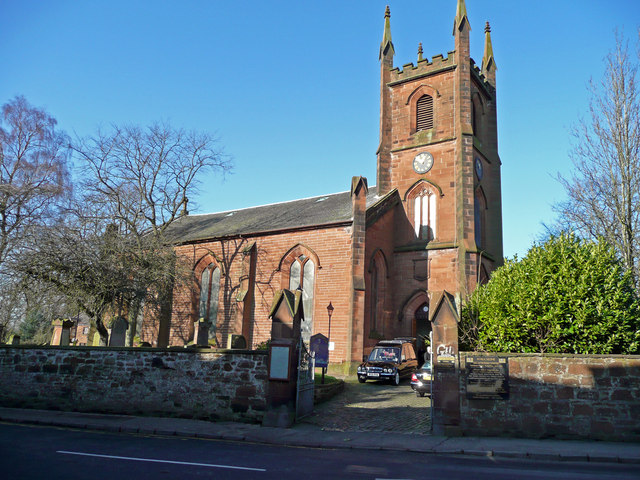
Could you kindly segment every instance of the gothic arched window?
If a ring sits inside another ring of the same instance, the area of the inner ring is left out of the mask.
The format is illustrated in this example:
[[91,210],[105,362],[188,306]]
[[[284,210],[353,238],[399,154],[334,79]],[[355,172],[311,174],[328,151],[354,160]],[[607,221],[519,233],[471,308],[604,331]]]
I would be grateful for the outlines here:
[[374,262],[371,268],[370,276],[371,286],[370,290],[371,306],[371,313],[370,330],[373,331],[378,332],[379,311],[379,285],[378,287],[379,276],[378,267],[375,262]]
[[474,206],[474,220],[475,242],[478,248],[486,248],[486,218],[487,202],[481,187],[476,192]]
[[425,186],[421,186],[413,192],[409,197],[409,206],[413,211],[413,221],[416,237],[423,240],[430,241],[436,237],[436,194],[432,189]]
[[204,318],[210,322],[209,332],[215,334],[217,318],[219,298],[220,278],[220,270],[215,264],[211,263],[202,271],[200,285],[199,314],[199,318]]
[[289,274],[289,289],[293,291],[299,288],[302,290],[302,296],[304,315],[304,320],[301,326],[302,336],[305,342],[309,342],[313,329],[313,307],[315,274],[315,265],[312,259],[301,253],[291,264]]
[[386,260],[381,250],[377,250],[370,260],[369,269],[368,302],[369,332],[375,332],[378,334],[384,334],[384,310],[386,291],[386,285],[387,269]]
[[473,132],[474,136],[480,140],[482,140],[483,134],[483,119],[484,108],[479,94],[475,93],[472,98],[471,107],[471,119]]

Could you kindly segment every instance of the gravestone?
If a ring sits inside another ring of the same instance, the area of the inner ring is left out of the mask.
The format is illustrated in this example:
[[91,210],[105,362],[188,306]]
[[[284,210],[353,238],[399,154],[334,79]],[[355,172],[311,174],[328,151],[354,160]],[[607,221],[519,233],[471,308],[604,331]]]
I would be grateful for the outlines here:
[[209,346],[209,332],[210,322],[204,318],[199,318],[194,324],[194,344],[200,346]]
[[52,321],[52,324],[54,328],[50,345],[55,346],[69,346],[70,342],[70,332],[71,328],[74,324],[73,320],[59,318]]
[[125,346],[126,334],[128,327],[128,322],[125,318],[121,317],[116,317],[113,321],[111,325],[111,334],[109,340],[109,346],[114,347],[120,347]]
[[235,334],[229,334],[227,341],[227,349],[247,349],[247,341],[243,335]]
[[98,331],[94,331],[96,332],[93,335],[91,345],[94,346],[103,346],[101,342],[101,337],[99,332]]

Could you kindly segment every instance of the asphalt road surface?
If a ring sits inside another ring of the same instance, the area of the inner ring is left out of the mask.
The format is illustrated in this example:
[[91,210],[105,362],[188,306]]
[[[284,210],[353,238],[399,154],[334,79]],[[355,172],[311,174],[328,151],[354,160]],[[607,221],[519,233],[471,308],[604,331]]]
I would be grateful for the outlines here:
[[[499,480],[552,478],[557,479],[608,480],[640,479],[640,466],[636,465],[560,462],[544,462],[460,456],[445,456],[374,450],[339,450],[280,447],[243,443],[122,434],[111,434],[59,428],[0,424],[0,471],[5,479],[118,479],[194,479],[198,478],[233,479],[301,479],[305,480],[318,479],[484,479]],[[372,433],[372,447],[375,447],[375,434]]]

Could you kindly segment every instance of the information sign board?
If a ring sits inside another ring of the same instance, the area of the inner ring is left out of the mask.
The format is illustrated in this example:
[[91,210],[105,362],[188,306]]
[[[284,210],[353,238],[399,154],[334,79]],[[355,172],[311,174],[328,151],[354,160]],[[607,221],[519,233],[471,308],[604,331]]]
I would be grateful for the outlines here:
[[509,395],[509,388],[508,359],[495,356],[472,356],[466,358],[466,397],[469,399],[479,400],[490,399],[508,399]]
[[269,372],[269,376],[270,380],[289,380],[289,371],[291,348],[290,346],[277,346],[271,345]]
[[315,352],[315,367],[327,367],[329,358],[329,345],[328,338],[322,334],[318,333],[320,334],[313,335],[310,340],[310,348],[311,352]]

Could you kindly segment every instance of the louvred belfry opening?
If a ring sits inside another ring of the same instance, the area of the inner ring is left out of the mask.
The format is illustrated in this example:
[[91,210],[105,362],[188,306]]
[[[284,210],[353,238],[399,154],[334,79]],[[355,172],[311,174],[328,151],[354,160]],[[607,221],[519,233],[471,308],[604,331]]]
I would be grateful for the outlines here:
[[416,127],[417,131],[430,129],[434,127],[433,120],[433,98],[429,95],[424,95],[417,101],[416,118]]

